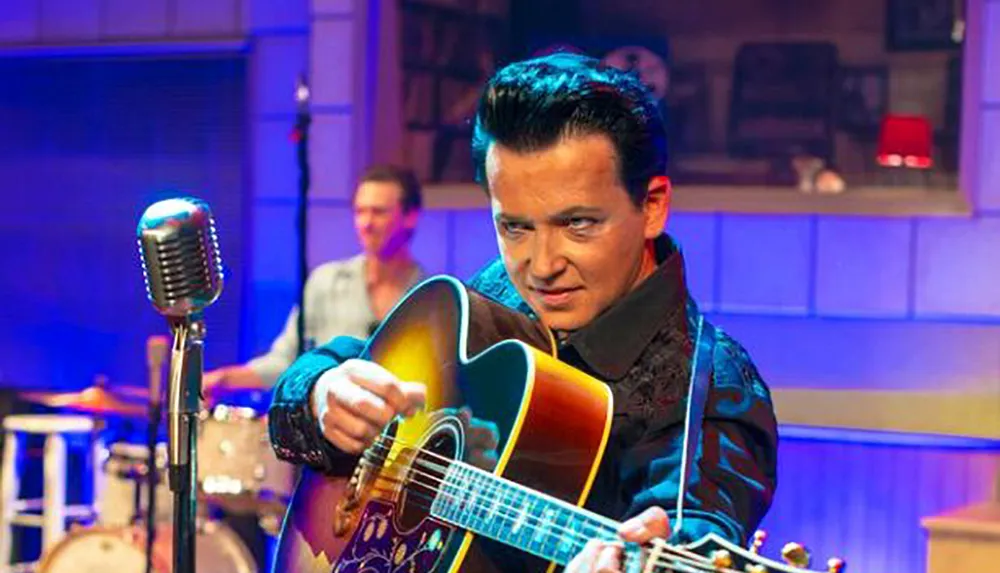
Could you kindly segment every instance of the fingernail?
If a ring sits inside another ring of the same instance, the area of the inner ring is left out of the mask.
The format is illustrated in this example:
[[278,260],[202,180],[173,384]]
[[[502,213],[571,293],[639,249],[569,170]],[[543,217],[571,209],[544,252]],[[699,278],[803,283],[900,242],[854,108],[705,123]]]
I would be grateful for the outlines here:
[[630,521],[624,522],[619,529],[619,533],[625,535],[637,535],[643,532],[645,528],[642,524]]

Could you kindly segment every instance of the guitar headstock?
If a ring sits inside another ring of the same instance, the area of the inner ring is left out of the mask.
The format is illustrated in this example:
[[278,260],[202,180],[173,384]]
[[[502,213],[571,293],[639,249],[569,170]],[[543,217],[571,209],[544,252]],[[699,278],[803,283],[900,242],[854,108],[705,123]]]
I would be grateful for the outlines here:
[[761,555],[761,549],[767,537],[766,531],[758,530],[754,534],[749,548],[740,547],[713,533],[708,534],[691,544],[684,546],[686,550],[706,558],[713,567],[720,571],[739,573],[845,573],[846,563],[837,557],[829,559],[824,570],[809,569],[811,557],[807,549],[802,544],[791,542],[782,547],[782,563]]

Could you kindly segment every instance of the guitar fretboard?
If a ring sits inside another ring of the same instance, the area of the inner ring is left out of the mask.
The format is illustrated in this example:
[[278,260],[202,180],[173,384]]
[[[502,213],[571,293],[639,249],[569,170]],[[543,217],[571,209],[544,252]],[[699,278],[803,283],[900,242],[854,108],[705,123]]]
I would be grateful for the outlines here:
[[617,523],[547,495],[536,492],[473,467],[462,464],[453,464],[447,472],[431,508],[432,515],[473,532],[565,566],[584,546],[589,539],[617,540]]

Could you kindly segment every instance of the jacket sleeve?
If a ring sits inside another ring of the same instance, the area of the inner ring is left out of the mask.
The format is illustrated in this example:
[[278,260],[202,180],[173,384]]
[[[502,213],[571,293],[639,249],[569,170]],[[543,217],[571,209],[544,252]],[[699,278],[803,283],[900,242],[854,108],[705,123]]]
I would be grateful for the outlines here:
[[[712,387],[707,401],[697,464],[692,467],[685,499],[683,527],[673,541],[682,542],[693,541],[712,531],[742,546],[757,527],[769,508],[776,488],[777,426],[769,391],[745,350],[731,338],[719,332],[715,350]],[[630,465],[645,474],[638,482],[642,485],[632,498],[627,517],[634,516],[652,505],[665,508],[673,523],[679,486],[684,427],[682,418],[680,423],[663,427],[645,436],[629,455],[634,458]]]
[[310,397],[315,383],[322,374],[349,359],[361,356],[365,344],[359,339],[342,336],[299,357],[279,378],[275,387],[268,415],[269,432],[273,448],[280,459],[294,464],[307,465],[322,472],[332,474],[347,474],[353,470],[357,457],[345,453],[336,448],[326,440],[312,411]]

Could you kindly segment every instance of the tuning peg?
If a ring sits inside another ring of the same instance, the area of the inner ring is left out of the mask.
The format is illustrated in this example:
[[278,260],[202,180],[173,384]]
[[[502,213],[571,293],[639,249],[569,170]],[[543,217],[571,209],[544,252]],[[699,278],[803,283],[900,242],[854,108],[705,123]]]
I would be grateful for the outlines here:
[[733,564],[732,557],[728,550],[721,549],[712,552],[710,556],[713,567],[723,569],[731,568]]
[[810,555],[807,549],[802,545],[798,543],[790,542],[783,547],[781,553],[783,558],[788,564],[798,568],[808,568],[810,561]]
[[763,530],[757,530],[753,535],[750,551],[755,554],[759,554],[760,550],[767,538],[767,533]]
[[843,573],[846,568],[846,563],[844,560],[837,558],[830,558],[827,562],[827,573]]
[[746,565],[745,568],[746,573],[768,573],[768,572],[765,566],[758,564],[753,565]]

